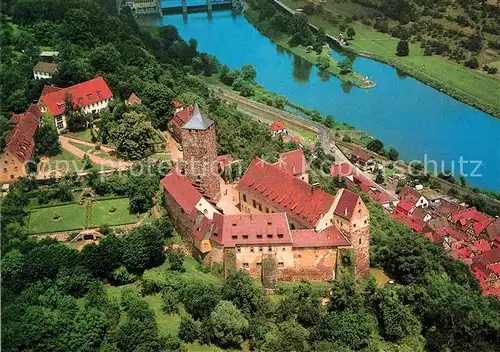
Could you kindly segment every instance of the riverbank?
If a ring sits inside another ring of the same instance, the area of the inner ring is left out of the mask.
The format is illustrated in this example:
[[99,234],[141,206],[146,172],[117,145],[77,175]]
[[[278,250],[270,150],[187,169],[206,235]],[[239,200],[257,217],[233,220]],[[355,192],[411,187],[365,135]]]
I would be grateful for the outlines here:
[[[394,38],[387,34],[379,32],[374,29],[354,20],[350,25],[356,32],[354,39],[349,41],[349,45],[343,46],[344,50],[388,64],[402,71],[420,81],[458,100],[500,118],[500,106],[499,102],[500,80],[477,71],[465,67],[439,56],[425,56],[418,41],[410,44],[410,55],[406,57],[398,57],[395,50],[400,39]],[[316,14],[308,16],[310,23],[325,30],[327,34],[335,35],[341,32],[337,24],[330,23],[323,15]],[[285,5],[294,10],[304,7],[308,0],[281,0]]]
[[318,58],[324,56],[329,58],[329,67],[323,70],[345,82],[352,84],[360,88],[367,89],[375,87],[376,83],[367,79],[360,74],[354,71],[347,74],[342,74],[337,62],[330,54],[330,48],[324,48],[322,53],[318,54],[313,50],[300,45],[296,46],[289,45],[289,43],[291,36],[277,31],[271,28],[267,19],[263,21],[258,20],[259,17],[257,11],[251,8],[247,8],[243,13],[246,19],[260,32],[284,49],[298,56],[312,64],[319,67],[318,64]]

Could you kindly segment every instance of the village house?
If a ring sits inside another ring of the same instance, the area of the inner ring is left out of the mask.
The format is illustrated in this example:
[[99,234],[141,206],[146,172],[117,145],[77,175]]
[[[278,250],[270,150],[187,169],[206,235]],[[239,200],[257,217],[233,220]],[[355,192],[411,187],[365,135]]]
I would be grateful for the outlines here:
[[133,91],[127,100],[125,100],[125,104],[129,106],[131,105],[138,104],[142,104],[142,101]]
[[375,202],[386,208],[392,207],[392,201],[391,196],[377,186],[377,185],[362,174],[356,171],[354,166],[347,162],[345,163],[333,164],[330,169],[330,173],[333,177],[344,180],[347,186],[356,187],[366,194]]
[[33,72],[34,78],[39,80],[46,79],[51,79],[53,76],[57,71],[58,65],[55,63],[45,62],[41,61],[37,63],[33,69]]
[[404,200],[412,205],[412,206],[417,207],[427,208],[429,205],[429,201],[426,197],[422,195],[417,191],[411,187],[407,185],[406,185],[400,190],[399,195],[400,200]]
[[168,124],[168,128],[172,136],[177,142],[182,143],[182,127],[191,119],[194,110],[194,106],[190,106],[186,107],[181,103],[177,101],[173,101],[174,111],[174,115],[172,119]]
[[160,1],[158,0],[128,0],[125,2],[125,6],[127,6],[131,8],[133,13],[138,14],[136,15],[149,14],[157,14],[161,12],[160,5]]
[[273,133],[273,137],[275,137],[279,135],[284,135],[282,136],[288,135],[288,132],[284,124],[284,123],[279,120],[277,120],[270,124],[269,125],[270,130],[271,129]]
[[164,190],[166,208],[175,226],[192,250],[193,254],[208,264],[223,263],[226,271],[232,268],[246,270],[256,279],[261,279],[266,287],[272,288],[277,280],[330,280],[335,278],[342,250],[352,249],[354,254],[354,264],[357,277],[369,277],[369,212],[359,195],[342,188],[336,195],[331,195],[306,182],[302,178],[307,171],[301,150],[283,153],[281,160],[288,161],[289,165],[267,163],[258,158],[254,159],[238,184],[239,199],[241,214],[227,215],[215,205],[220,193],[220,178],[210,165],[220,165],[216,152],[215,125],[211,120],[201,114],[196,104],[191,117],[181,128],[184,157],[178,168],[170,171],[160,182]]
[[15,181],[18,177],[24,177],[28,175],[27,162],[31,160],[32,154],[35,146],[34,141],[34,136],[39,126],[42,113],[37,105],[33,104],[22,114],[14,114],[11,118],[12,129],[6,139],[6,146],[4,152],[0,158],[0,165],[1,169],[0,176],[0,183],[7,183]]
[[67,129],[67,120],[65,115],[66,109],[66,101],[70,98],[74,109],[80,109],[85,113],[89,114],[101,111],[107,107],[113,96],[111,91],[102,77],[98,77],[67,88],[61,88],[53,86],[44,86],[42,94],[38,102],[42,112],[49,112],[55,119],[55,123],[59,133]]
[[359,148],[355,148],[351,151],[351,155],[350,160],[363,171],[373,171],[375,168],[376,164],[374,159],[370,154]]

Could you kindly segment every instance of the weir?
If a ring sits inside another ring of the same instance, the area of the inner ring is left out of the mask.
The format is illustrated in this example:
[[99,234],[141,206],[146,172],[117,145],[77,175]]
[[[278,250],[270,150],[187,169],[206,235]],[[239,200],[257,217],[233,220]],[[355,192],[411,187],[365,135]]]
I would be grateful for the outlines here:
[[239,0],[204,0],[200,1],[192,0],[188,2],[188,0],[174,1],[175,0],[170,1],[161,1],[161,11],[163,15],[181,14],[182,12],[184,20],[186,20],[189,13],[207,12],[209,18],[211,17],[213,11],[216,11],[232,9],[236,9],[240,6],[239,4]]

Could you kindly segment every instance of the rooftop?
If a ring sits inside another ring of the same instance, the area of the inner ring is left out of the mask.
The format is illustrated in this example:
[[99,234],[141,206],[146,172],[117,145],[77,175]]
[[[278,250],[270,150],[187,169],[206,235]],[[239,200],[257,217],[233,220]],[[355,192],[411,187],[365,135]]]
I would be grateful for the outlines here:
[[298,175],[307,173],[309,171],[309,167],[305,158],[303,150],[300,148],[294,150],[286,152],[280,153],[280,158],[278,162],[277,161],[277,166],[286,172],[292,175]]
[[355,157],[362,160],[367,161],[373,159],[373,158],[370,154],[359,148],[356,148],[351,151],[351,156]]
[[99,77],[78,84],[70,87],[55,90],[56,87],[49,88],[50,92],[42,93],[41,100],[53,116],[58,116],[64,113],[66,108],[65,103],[67,95],[71,96],[72,101],[74,108],[80,108],[112,97],[112,93],[103,78],[99,76]]
[[247,191],[263,199],[268,203],[286,212],[301,222],[310,226],[315,227],[320,218],[328,211],[334,202],[335,198],[331,195],[285,172],[277,166],[268,163],[258,158],[255,158],[239,182],[238,187],[243,190]]
[[11,122],[14,126],[6,138],[6,150],[20,160],[20,161],[25,162],[31,158],[34,147],[34,136],[38,128],[42,114],[37,104],[33,104],[22,114],[12,115]]
[[359,195],[353,192],[346,189],[341,189],[337,195],[339,198],[336,208],[334,210],[334,214],[350,221],[353,215],[356,204],[361,202],[361,199]]
[[318,247],[326,247],[349,246],[350,244],[349,240],[342,234],[338,228],[334,226],[331,226],[320,232],[316,232],[312,229],[296,230],[291,230],[293,241],[293,247],[299,248]]
[[161,181],[162,186],[174,199],[184,211],[189,215],[198,202],[202,197],[201,193],[199,192],[185,176],[180,174],[176,169],[172,169]]
[[182,127],[182,129],[195,130],[206,130],[215,122],[202,115],[200,111],[197,103],[195,103],[193,111],[191,115],[191,117]]
[[43,62],[41,61],[36,64],[33,70],[37,72],[41,72],[54,73],[57,69],[58,65],[54,63]]
[[278,120],[274,122],[270,124],[269,123],[269,127],[275,132],[277,132],[285,129],[285,125],[280,121]]
[[142,101],[133,91],[127,100],[127,102],[129,105],[136,104],[141,104],[142,102]]

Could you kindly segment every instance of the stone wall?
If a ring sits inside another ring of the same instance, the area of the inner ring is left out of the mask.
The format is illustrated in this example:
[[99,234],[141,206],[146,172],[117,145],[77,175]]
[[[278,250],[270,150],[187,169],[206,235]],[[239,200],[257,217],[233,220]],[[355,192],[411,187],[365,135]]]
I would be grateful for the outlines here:
[[219,164],[217,161],[217,152],[215,128],[213,124],[206,130],[182,130],[183,163],[184,173],[194,185],[200,187],[202,194],[216,201],[220,198],[220,187]]
[[336,271],[337,259],[337,248],[293,248],[294,268],[283,268],[278,270],[278,280],[283,281],[298,281],[302,280],[315,281],[326,281],[334,279]]
[[370,275],[370,258],[369,254],[370,238],[370,216],[369,211],[360,197],[359,200],[354,210],[353,217],[351,220],[350,229],[349,233],[354,252],[354,261],[356,278],[368,278]]

